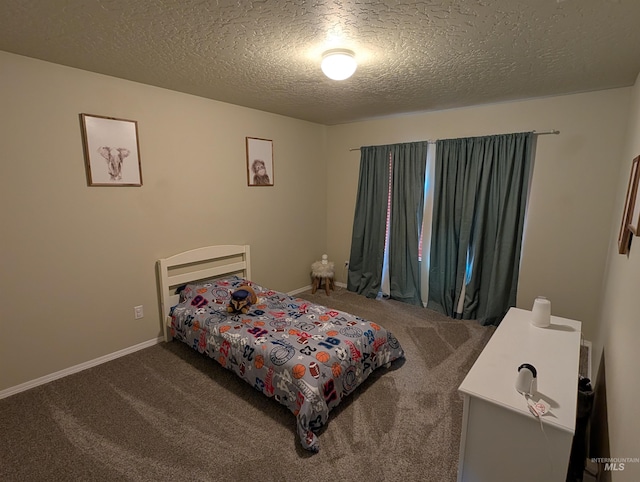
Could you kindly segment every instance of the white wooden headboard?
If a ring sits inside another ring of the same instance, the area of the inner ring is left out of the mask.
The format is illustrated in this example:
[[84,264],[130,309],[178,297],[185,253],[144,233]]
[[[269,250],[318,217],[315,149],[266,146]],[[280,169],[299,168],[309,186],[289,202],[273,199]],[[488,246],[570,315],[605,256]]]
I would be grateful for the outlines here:
[[199,248],[177,254],[157,261],[158,276],[160,285],[161,307],[161,312],[165,341],[171,341],[169,314],[171,307],[179,302],[179,295],[175,293],[175,288],[190,282],[232,274],[238,274],[247,279],[251,279],[250,258],[250,245],[220,245]]

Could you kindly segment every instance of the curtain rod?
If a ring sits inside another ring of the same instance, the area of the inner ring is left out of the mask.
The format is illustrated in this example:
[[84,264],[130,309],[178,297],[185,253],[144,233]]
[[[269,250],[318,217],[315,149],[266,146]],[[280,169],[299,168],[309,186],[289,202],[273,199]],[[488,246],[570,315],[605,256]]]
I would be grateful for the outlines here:
[[[540,131],[532,131],[533,134],[538,135],[556,135],[560,134],[560,131],[556,129],[550,129],[552,130]],[[431,139],[426,141],[429,143],[435,143],[440,139]],[[361,149],[362,148],[350,148],[349,151],[357,151]]]

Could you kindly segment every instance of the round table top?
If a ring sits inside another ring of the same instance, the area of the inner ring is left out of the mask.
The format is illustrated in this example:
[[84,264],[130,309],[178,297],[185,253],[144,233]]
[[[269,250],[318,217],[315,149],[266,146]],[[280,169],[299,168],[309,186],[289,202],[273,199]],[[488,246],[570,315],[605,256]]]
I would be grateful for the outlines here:
[[329,261],[325,264],[322,263],[322,261],[316,261],[311,265],[312,273],[313,277],[332,277],[334,274],[334,263]]

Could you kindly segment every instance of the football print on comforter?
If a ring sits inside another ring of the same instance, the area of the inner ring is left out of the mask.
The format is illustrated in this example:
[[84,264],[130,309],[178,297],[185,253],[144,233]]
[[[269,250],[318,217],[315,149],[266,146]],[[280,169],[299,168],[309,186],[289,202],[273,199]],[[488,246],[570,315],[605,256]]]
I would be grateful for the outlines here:
[[[347,313],[331,309],[264,288],[243,278],[233,277],[195,284],[189,284],[182,291],[181,302],[172,309],[172,335],[219,362],[224,367],[233,371],[255,388],[289,408],[297,416],[297,430],[302,446],[310,451],[319,451],[316,431],[327,422],[329,411],[366,379],[373,370],[405,355],[400,344],[392,334],[379,325]],[[251,285],[259,298],[247,314],[227,313],[227,307],[231,292],[243,284]]]

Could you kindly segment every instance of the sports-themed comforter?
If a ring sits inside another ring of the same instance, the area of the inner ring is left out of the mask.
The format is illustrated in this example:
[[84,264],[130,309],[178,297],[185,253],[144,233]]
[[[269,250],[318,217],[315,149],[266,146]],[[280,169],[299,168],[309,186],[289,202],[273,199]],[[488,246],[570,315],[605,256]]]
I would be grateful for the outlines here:
[[[334,310],[267,289],[239,277],[233,277],[188,285],[182,290],[180,303],[171,309],[172,335],[219,362],[224,367],[233,371],[258,390],[289,408],[297,416],[297,431],[303,448],[317,452],[319,448],[316,431],[327,422],[329,411],[366,379],[373,370],[404,356],[402,348],[392,333],[374,323],[344,312]],[[230,293],[244,284],[250,284],[259,298],[247,314],[227,313]]]

